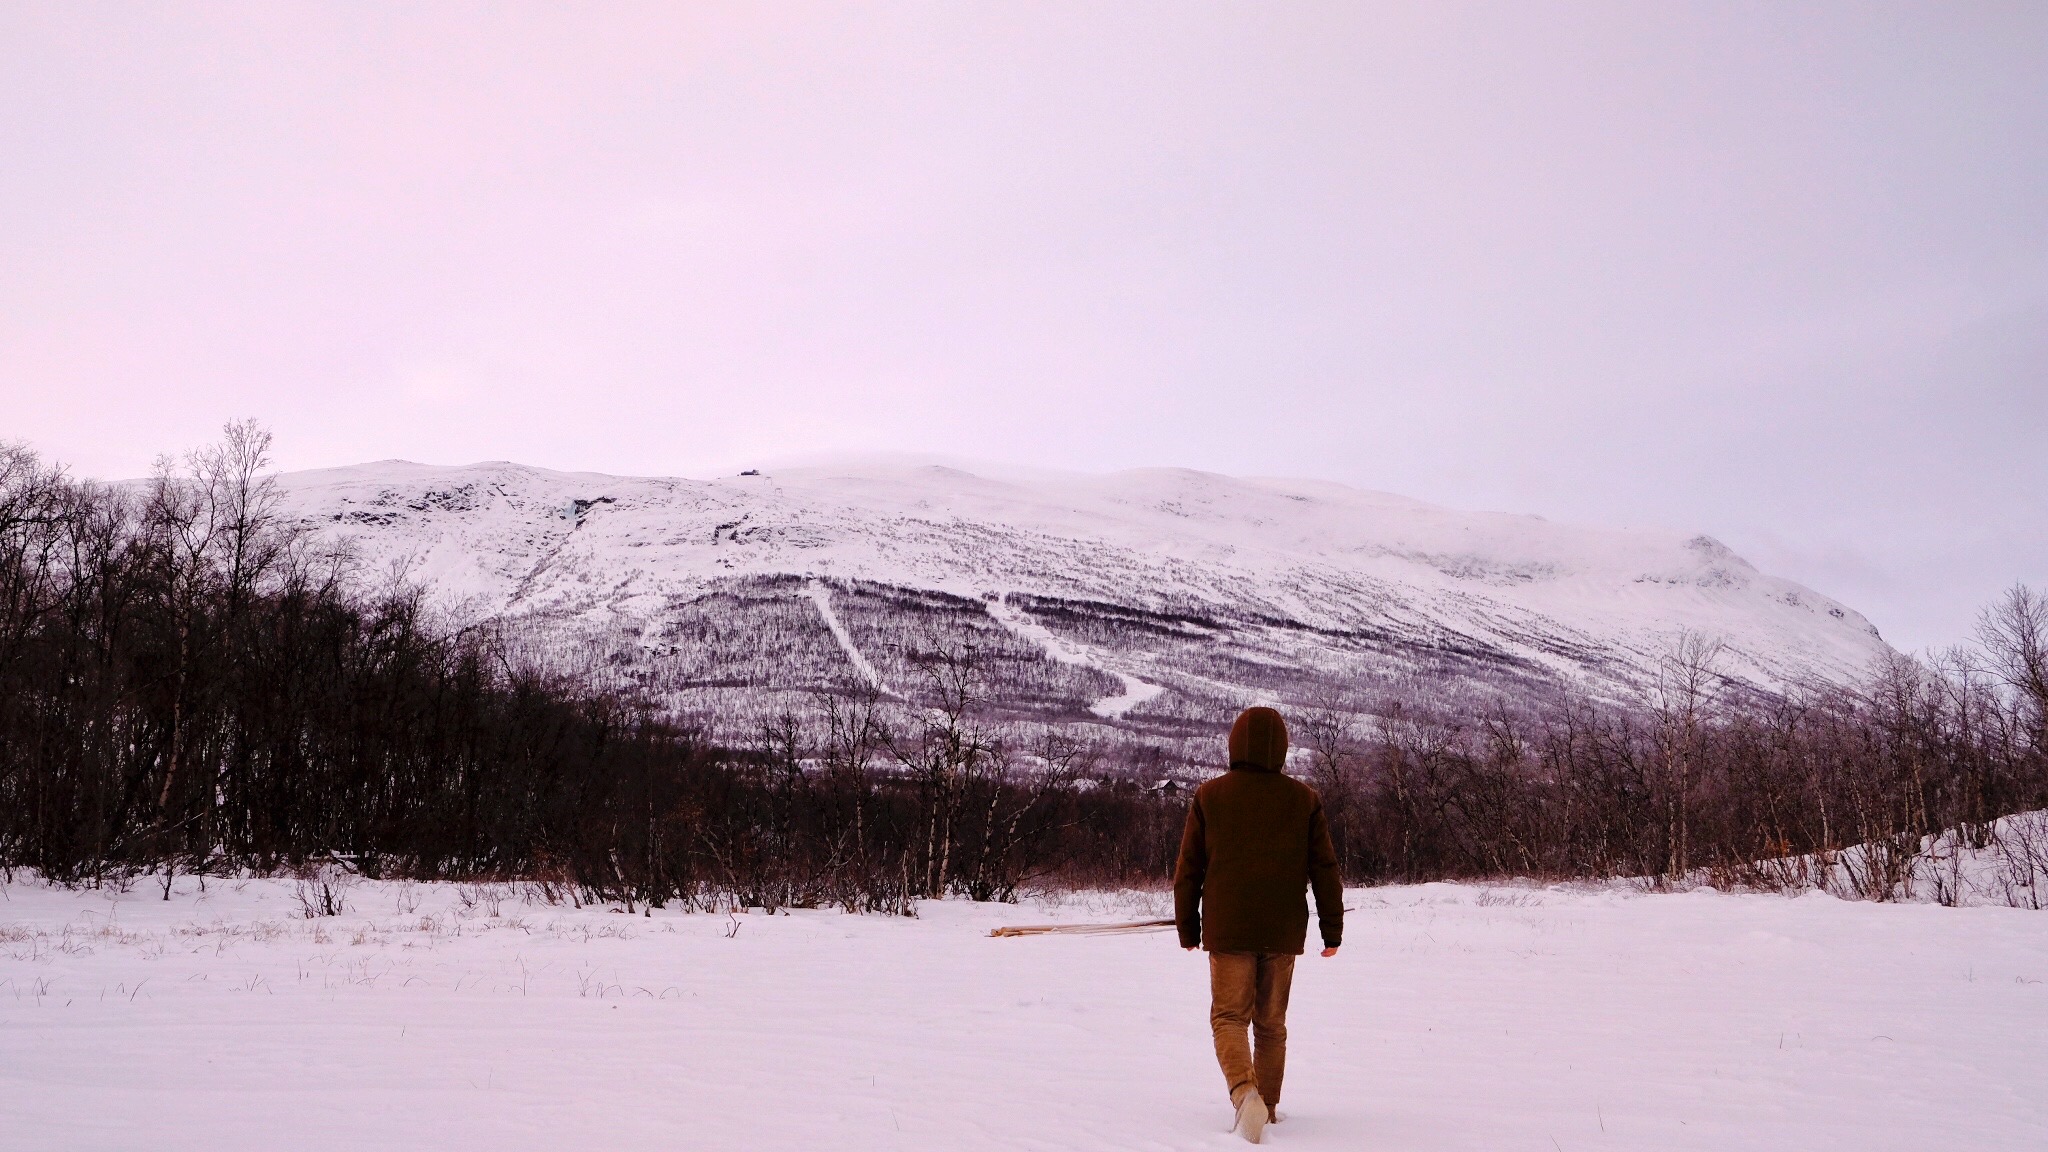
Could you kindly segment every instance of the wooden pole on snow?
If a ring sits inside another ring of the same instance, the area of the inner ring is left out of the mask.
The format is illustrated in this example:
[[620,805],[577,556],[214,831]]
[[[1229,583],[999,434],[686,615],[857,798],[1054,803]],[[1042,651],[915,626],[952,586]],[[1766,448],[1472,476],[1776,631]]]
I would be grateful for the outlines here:
[[1173,927],[1175,922],[1172,918],[1118,923],[1037,925],[997,927],[991,930],[990,937],[1015,937],[1048,934],[1098,935],[1156,931]]

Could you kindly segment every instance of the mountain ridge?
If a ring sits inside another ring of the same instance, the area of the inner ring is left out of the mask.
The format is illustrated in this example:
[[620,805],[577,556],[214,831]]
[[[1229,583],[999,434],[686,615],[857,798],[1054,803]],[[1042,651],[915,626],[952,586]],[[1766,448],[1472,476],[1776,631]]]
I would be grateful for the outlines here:
[[[1673,636],[1689,630],[1724,642],[1728,681],[1771,692],[1801,680],[1849,681],[1890,649],[1860,614],[1811,589],[1761,572],[1714,538],[1561,524],[1526,514],[1461,511],[1327,481],[1231,477],[1185,469],[1139,469],[1099,474],[890,461],[838,462],[701,480],[555,471],[500,461],[447,467],[393,461],[281,475],[285,514],[330,539],[349,538],[370,565],[401,565],[441,602],[528,634],[538,651],[569,652],[690,712],[717,681],[755,707],[780,694],[915,679],[907,638],[923,629],[933,644],[983,640],[1034,687],[1030,711],[1128,724],[1193,722],[1241,700],[1352,693],[1397,680],[1504,686],[1549,682],[1626,695],[1649,684]],[[747,620],[788,651],[787,667],[748,671]]]

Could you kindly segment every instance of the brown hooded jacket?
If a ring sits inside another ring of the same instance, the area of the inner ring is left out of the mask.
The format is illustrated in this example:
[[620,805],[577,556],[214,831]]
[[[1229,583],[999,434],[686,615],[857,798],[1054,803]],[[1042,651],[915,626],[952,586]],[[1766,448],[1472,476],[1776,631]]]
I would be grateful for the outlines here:
[[1269,708],[1252,708],[1239,715],[1229,735],[1230,770],[1198,787],[1190,805],[1175,874],[1176,922],[1182,946],[1225,952],[1301,954],[1304,950],[1308,917],[1305,889],[1314,888],[1320,932],[1325,947],[1339,947],[1342,930],[1342,889],[1336,860],[1319,795],[1310,787],[1283,774],[1287,733],[1279,713]]

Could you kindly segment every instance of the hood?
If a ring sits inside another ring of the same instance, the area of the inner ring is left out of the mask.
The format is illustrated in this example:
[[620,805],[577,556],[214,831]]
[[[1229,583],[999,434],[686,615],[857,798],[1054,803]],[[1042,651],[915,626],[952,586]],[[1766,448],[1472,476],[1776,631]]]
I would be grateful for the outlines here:
[[1228,746],[1230,767],[1277,772],[1284,767],[1288,745],[1288,737],[1285,722],[1276,710],[1266,707],[1254,707],[1245,710],[1238,716],[1229,733]]

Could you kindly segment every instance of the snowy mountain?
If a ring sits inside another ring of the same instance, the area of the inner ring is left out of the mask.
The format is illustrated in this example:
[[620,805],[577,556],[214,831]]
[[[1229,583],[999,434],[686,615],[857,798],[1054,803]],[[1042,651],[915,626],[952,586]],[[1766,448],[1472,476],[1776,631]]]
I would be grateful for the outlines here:
[[1534,516],[1459,511],[1325,482],[1233,478],[1177,469],[1093,475],[868,463],[701,480],[562,473],[501,462],[442,468],[395,461],[282,476],[288,513],[326,536],[352,538],[369,571],[400,569],[457,612],[500,620],[537,656],[590,676],[632,682],[686,712],[757,710],[788,693],[871,685],[914,699],[930,670],[930,653],[972,651],[998,709],[1049,719],[1098,719],[1167,735],[1254,700],[1367,700],[1391,687],[1469,694],[1563,681],[1615,696],[1640,690],[1681,629],[1724,641],[1724,674],[1765,690],[1805,677],[1848,679],[1888,649],[1861,615],[1805,587],[1761,573],[1715,540],[1556,525]]

